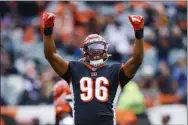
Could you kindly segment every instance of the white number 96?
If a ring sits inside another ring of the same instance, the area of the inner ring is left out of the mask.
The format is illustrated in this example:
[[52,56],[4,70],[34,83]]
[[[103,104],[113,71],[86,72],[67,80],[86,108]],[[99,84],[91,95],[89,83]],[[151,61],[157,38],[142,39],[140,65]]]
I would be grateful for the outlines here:
[[87,77],[83,77],[82,79],[81,77],[80,84],[80,89],[82,93],[80,95],[81,99],[85,102],[87,102],[91,101],[94,97],[95,95],[96,99],[97,99],[102,102],[106,102],[108,99],[108,89],[109,83],[108,79],[104,77],[100,77],[96,78],[95,83],[91,78]]

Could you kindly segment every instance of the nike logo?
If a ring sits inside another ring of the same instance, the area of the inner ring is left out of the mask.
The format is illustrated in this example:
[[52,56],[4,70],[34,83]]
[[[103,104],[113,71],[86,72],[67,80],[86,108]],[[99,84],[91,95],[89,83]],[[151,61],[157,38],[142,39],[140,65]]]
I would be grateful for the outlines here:
[[142,21],[138,19],[133,17],[132,19],[134,23],[136,21],[140,22]]

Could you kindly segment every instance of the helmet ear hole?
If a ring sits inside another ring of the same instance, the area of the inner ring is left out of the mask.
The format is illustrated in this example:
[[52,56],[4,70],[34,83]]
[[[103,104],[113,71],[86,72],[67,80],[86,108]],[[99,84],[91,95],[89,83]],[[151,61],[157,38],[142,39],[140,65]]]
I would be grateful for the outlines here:
[[106,57],[106,53],[103,53],[103,57]]
[[104,59],[104,60],[108,59],[108,55],[106,51],[103,55]]
[[89,56],[90,55],[86,54],[85,53],[86,61],[89,61]]
[[85,54],[82,50],[82,57],[85,57]]

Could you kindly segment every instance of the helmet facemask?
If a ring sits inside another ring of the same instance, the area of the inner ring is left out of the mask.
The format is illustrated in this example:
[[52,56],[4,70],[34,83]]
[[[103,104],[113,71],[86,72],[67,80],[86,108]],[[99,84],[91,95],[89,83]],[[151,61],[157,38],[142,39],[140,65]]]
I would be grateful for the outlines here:
[[82,49],[83,55],[85,58],[85,62],[89,63],[91,66],[96,67],[97,67],[104,64],[105,60],[106,61],[108,57],[107,51],[108,45],[106,42],[100,41],[93,41],[95,42],[85,44]]

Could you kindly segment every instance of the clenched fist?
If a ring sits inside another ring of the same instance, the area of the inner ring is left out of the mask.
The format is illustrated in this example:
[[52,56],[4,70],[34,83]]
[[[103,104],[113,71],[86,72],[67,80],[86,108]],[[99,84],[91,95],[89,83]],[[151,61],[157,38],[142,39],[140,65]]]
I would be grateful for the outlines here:
[[51,13],[44,12],[43,15],[44,27],[48,27],[49,28],[54,26],[55,18],[56,17],[55,14]]
[[52,35],[53,31],[54,21],[55,23],[55,16],[56,18],[55,14],[51,13],[44,12],[42,16],[42,18],[44,22],[44,34],[45,36],[49,36]]
[[144,18],[142,16],[136,15],[132,15],[128,16],[128,17],[135,31],[135,36],[138,40],[139,39],[143,38],[143,34],[144,24]]
[[131,15],[130,14],[129,19],[134,29],[135,30],[139,30],[144,28],[144,18],[142,16],[136,15]]

